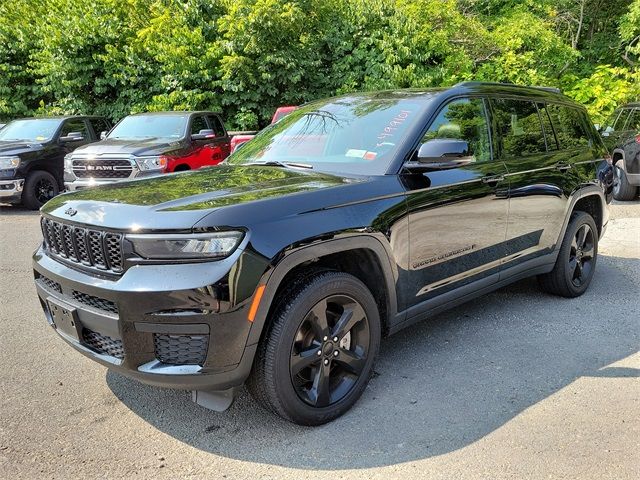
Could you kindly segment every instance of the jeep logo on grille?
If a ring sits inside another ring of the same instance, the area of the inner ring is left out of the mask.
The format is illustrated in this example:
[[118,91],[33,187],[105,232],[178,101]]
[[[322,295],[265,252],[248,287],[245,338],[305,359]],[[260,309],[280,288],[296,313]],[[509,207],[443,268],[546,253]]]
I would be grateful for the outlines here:
[[87,170],[113,170],[113,166],[107,165],[87,165]]

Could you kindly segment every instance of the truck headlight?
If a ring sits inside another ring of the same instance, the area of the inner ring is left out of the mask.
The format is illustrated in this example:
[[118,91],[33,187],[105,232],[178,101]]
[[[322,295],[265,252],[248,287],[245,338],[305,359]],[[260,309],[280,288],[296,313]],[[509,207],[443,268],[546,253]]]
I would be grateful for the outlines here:
[[223,231],[210,233],[196,234],[135,234],[127,235],[127,239],[132,243],[134,251],[143,258],[148,259],[220,259],[228,256],[236,249],[243,236],[243,231]]
[[20,162],[20,157],[14,156],[0,156],[0,169],[9,169],[18,167],[18,166]]
[[67,154],[64,158],[64,170],[67,172],[71,173],[73,164],[72,156],[71,154]]
[[160,171],[166,168],[167,164],[167,158],[161,155],[160,156],[134,157],[139,169],[142,171],[153,171],[155,170]]

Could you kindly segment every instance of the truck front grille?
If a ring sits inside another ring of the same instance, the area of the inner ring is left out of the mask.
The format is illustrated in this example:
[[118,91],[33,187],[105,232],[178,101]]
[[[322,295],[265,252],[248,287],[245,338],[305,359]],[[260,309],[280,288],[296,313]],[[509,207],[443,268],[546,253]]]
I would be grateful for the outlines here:
[[160,334],[154,334],[155,357],[162,363],[174,365],[198,365],[202,366],[206,358],[208,346],[209,335],[182,335]]
[[75,263],[115,273],[123,272],[122,234],[101,231],[62,223],[43,217],[41,223],[45,245],[50,253]]
[[93,159],[91,160],[77,159],[72,162],[72,170],[76,177],[81,178],[108,178],[119,179],[131,177],[133,171],[133,167],[130,161],[126,159]]

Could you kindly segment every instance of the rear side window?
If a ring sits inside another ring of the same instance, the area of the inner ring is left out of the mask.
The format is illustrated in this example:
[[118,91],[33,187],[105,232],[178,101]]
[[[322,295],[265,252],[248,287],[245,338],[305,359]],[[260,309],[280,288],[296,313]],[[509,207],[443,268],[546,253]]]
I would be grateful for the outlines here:
[[89,119],[89,121],[96,135],[98,136],[104,131],[108,131],[110,128],[106,120],[99,118],[91,118],[93,119]]
[[590,146],[590,138],[585,125],[582,113],[576,109],[562,105],[548,104],[547,109],[554,127],[558,141],[560,149],[568,149],[580,147]]
[[542,153],[546,153],[547,149],[540,119],[536,106],[532,101],[504,99],[493,99],[492,103],[497,131],[497,141],[501,146],[502,158],[507,159]]
[[225,135],[225,131],[221,121],[220,120],[216,115],[209,115],[208,117],[211,125],[211,127],[214,131],[216,136],[220,137]]
[[86,124],[84,120],[80,119],[73,119],[71,120],[66,120],[63,125],[60,135],[62,137],[69,136],[69,134],[73,132],[78,132],[82,134],[83,139],[89,139],[90,137],[88,129]]
[[206,121],[204,117],[205,116],[197,116],[193,118],[191,126],[191,135],[197,134],[202,130],[207,130],[208,128]]
[[640,108],[635,108],[632,112],[627,122],[625,129],[628,130],[633,130],[637,132],[640,131]]

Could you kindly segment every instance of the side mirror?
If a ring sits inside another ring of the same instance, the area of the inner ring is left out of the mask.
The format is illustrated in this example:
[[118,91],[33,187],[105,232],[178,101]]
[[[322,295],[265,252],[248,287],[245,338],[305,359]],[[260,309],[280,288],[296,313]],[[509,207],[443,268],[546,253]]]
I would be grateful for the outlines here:
[[191,139],[194,140],[202,140],[206,139],[215,138],[216,136],[214,130],[208,129],[201,129],[198,134],[195,134],[191,135]]
[[69,142],[81,141],[84,140],[84,135],[80,132],[71,132],[67,135],[62,137],[61,136],[59,140],[64,143]]
[[418,151],[416,160],[407,164],[406,167],[411,170],[439,170],[450,169],[469,164],[475,162],[475,157],[471,154],[468,142],[456,139],[434,139],[426,142],[421,145]]
[[108,131],[104,131],[100,132],[100,140],[104,140],[107,136]]

